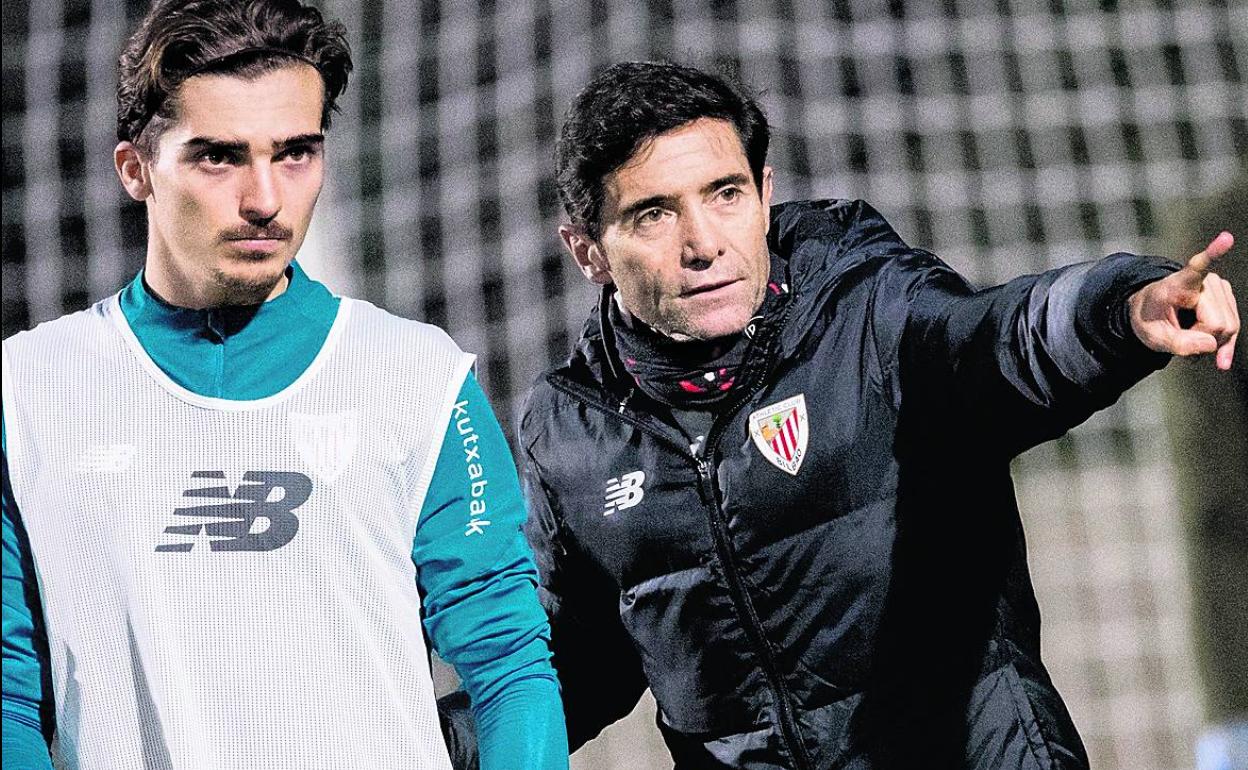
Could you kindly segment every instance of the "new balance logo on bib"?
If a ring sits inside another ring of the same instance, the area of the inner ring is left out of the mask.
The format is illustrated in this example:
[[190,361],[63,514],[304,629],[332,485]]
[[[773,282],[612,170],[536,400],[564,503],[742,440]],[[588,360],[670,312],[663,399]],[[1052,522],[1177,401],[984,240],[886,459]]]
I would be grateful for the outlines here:
[[[210,503],[175,509],[173,515],[188,518],[195,523],[170,525],[164,528],[165,534],[196,538],[192,540],[156,545],[157,552],[186,552],[192,550],[202,534],[209,537],[207,544],[211,551],[272,551],[289,543],[298,531],[299,521],[293,511],[307,501],[312,491],[312,481],[300,472],[248,471],[232,493],[228,486],[193,487],[182,494],[189,498],[206,498],[231,501]],[[191,478],[223,480],[227,477],[223,471],[194,471]]]

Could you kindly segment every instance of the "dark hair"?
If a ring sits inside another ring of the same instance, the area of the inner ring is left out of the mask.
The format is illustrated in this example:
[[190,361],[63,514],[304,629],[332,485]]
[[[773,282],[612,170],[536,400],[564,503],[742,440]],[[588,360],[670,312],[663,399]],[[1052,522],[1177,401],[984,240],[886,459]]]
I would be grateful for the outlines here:
[[721,119],[732,123],[740,140],[756,184],[761,192],[763,170],[769,141],[769,130],[764,113],[742,84],[729,77],[718,77],[697,69],[668,62],[628,62],[616,64],[599,74],[575,97],[567,113],[556,147],[557,182],[560,199],[573,224],[584,227],[591,240],[600,238],[605,177],[624,165],[647,140],[701,118]]
[[119,140],[133,142],[142,149],[151,149],[177,112],[176,93],[185,80],[195,75],[210,73],[255,77],[294,62],[304,62],[318,69],[324,85],[321,128],[328,127],[337,97],[344,91],[352,65],[344,27],[338,22],[326,22],[319,11],[296,0],[156,0],[119,56],[120,75],[117,91],[117,132]]

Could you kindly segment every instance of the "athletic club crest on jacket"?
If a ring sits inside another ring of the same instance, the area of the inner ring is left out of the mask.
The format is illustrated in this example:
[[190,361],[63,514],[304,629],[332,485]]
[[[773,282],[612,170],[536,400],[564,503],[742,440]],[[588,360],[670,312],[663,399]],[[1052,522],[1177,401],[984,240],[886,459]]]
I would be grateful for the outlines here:
[[795,396],[765,407],[751,414],[749,420],[749,430],[755,444],[764,457],[777,467],[792,475],[796,475],[805,457],[808,437],[808,420],[804,394]]

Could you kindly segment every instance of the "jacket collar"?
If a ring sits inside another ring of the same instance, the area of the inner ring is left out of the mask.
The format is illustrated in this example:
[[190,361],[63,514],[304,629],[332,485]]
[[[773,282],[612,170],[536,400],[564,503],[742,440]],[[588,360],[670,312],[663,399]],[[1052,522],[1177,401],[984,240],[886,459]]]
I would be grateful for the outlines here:
[[119,295],[119,305],[127,323],[147,355],[176,383],[200,395],[237,400],[262,398],[278,392],[295,380],[318,355],[338,314],[339,300],[324,286],[308,277],[296,262],[287,269],[288,285],[284,292],[271,300],[254,306],[190,309],[173,306],[155,295],[146,284],[142,271]]

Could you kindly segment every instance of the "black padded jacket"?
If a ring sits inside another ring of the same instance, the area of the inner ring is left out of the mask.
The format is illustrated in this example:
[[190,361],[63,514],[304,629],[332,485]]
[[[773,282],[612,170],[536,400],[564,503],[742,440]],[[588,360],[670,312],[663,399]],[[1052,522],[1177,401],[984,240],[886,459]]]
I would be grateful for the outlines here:
[[[617,361],[609,328],[595,311],[570,362],[540,378],[521,417],[520,442],[531,512],[526,532],[536,553],[573,749],[631,710],[647,685],[658,702],[657,721],[678,768],[1084,768],[1088,762],[1080,738],[1039,656],[1039,618],[1008,464],[1019,451],[1063,434],[1169,359],[1145,349],[1130,331],[1125,309],[1130,293],[1178,267],[1162,260],[1119,254],[977,291],[935,256],[907,246],[875,211],[862,202],[821,201],[774,206],[768,245],[787,265],[791,295],[782,311],[760,326],[748,366],[761,368],[758,384],[728,401],[696,453],[667,410],[638,391]],[[784,401],[788,427],[763,414]],[[769,445],[781,428],[791,446]]]

